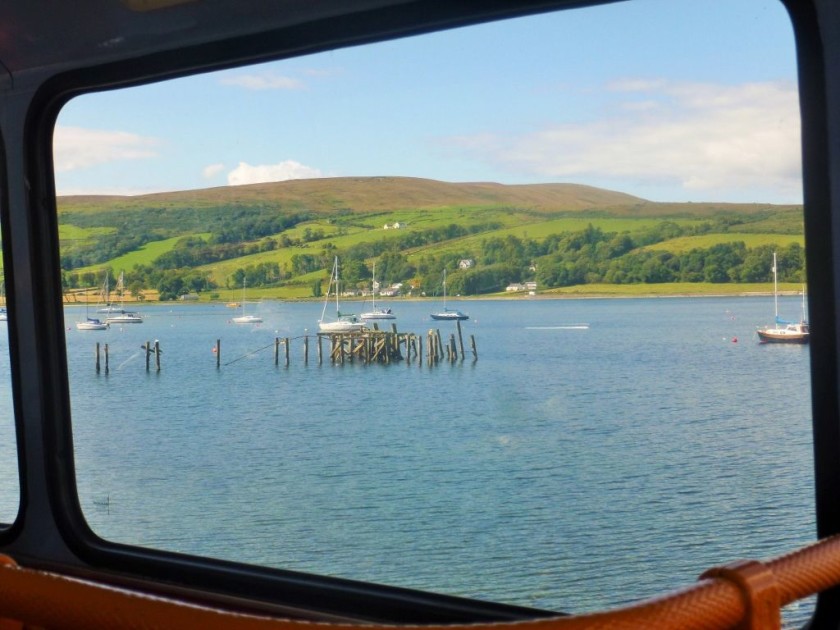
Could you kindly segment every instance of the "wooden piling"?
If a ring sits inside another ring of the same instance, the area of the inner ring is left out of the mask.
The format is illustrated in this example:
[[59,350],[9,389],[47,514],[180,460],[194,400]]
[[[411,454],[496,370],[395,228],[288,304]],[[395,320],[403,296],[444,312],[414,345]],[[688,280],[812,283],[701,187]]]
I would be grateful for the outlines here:
[[149,340],[145,344],[145,368],[147,372],[150,370],[151,342]]
[[280,341],[279,337],[275,337],[274,344],[274,362],[275,366],[279,366],[279,351]]
[[464,345],[463,341],[461,325],[460,320],[456,320],[456,325],[459,344],[460,352],[460,360],[464,360],[465,356]]
[[216,342],[215,350],[216,358],[216,365],[217,369],[220,368],[221,362],[221,350],[220,346],[221,344],[220,339],[217,339]]
[[475,340],[474,335],[470,335],[470,339],[472,352],[473,353],[474,361],[478,358]]
[[104,346],[105,369],[105,375],[109,374],[109,345],[106,343]]
[[322,340],[320,335],[317,335],[317,348],[318,364],[322,366]]
[[95,350],[95,370],[97,374],[100,373],[100,343],[96,341]]
[[455,362],[458,358],[458,355],[455,338],[455,334],[451,332],[449,342],[451,358],[450,359],[451,362]]
[[436,332],[436,340],[438,347],[438,356],[441,360],[444,354],[441,334],[439,329],[436,329],[435,334]]
[[154,350],[156,370],[158,373],[161,369],[161,361],[160,357],[161,353],[160,350],[159,341],[155,339],[154,346]]
[[305,335],[303,339],[304,355],[304,365],[308,365],[309,343],[309,339],[308,335]]
[[285,367],[289,367],[289,359],[290,351],[289,347],[291,342],[287,336],[284,340],[284,353]]

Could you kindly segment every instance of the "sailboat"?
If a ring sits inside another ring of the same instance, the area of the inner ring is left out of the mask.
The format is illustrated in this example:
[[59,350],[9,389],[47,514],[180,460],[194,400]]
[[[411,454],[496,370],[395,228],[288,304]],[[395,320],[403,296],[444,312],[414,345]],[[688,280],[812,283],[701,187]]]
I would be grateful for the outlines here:
[[773,256],[774,297],[775,311],[775,318],[773,326],[766,326],[757,330],[758,337],[761,343],[786,343],[805,344],[809,342],[810,333],[808,324],[805,319],[805,296],[803,287],[802,300],[802,317],[798,323],[787,321],[779,317],[778,310],[777,267],[776,253],[774,251]]
[[390,308],[385,308],[381,307],[377,309],[375,301],[376,288],[375,269],[375,264],[374,262],[372,276],[372,304],[371,311],[365,312],[360,314],[360,318],[363,320],[389,320],[396,319],[396,316]]
[[[106,330],[110,327],[108,323],[98,318],[92,317],[89,314],[89,303],[85,295],[85,318],[76,322],[76,328],[79,330]],[[100,292],[100,299],[104,299],[107,289],[107,279],[108,273],[106,270],[106,279]]]
[[124,308],[112,304],[110,301],[109,272],[106,270],[102,291],[102,299],[104,306],[98,309],[97,312],[106,314],[121,313],[125,312]]
[[77,329],[86,331],[91,330],[106,330],[109,328],[109,324],[97,318],[90,317],[87,313],[87,304],[86,307],[86,318],[75,323]]
[[126,311],[124,307],[124,297],[125,289],[124,272],[121,272],[118,280],[116,289],[121,301],[120,306],[117,310],[108,305],[109,310],[105,322],[109,324],[126,324],[143,323],[143,317],[137,312]]
[[444,307],[443,310],[436,313],[431,313],[431,318],[434,320],[443,320],[445,321],[466,320],[470,317],[458,310],[448,309],[446,305],[447,300],[446,285],[446,271],[444,268],[443,275],[443,303]]
[[[342,314],[339,305],[339,274],[338,257],[335,257],[333,269],[331,275],[319,325],[319,330],[322,332],[345,333],[362,331],[365,327],[364,323],[358,321],[355,315],[346,313]],[[335,287],[335,295],[336,317],[335,321],[325,321],[326,310],[329,304],[330,292],[334,285]]]
[[238,324],[245,324],[262,323],[263,319],[256,315],[245,313],[245,309],[246,301],[245,297],[246,293],[246,280],[243,276],[243,296],[241,306],[242,310],[242,314],[236,317],[232,318],[232,322]]

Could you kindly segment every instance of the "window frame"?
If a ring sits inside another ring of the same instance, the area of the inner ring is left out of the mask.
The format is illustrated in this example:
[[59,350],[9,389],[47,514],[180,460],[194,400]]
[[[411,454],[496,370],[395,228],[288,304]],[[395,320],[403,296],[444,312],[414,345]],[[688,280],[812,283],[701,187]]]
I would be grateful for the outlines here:
[[[481,0],[464,7],[426,1],[366,11],[352,19],[331,18],[165,51],[151,51],[126,60],[24,76],[9,90],[0,131],[5,154],[0,155],[0,228],[8,238],[3,251],[10,316],[9,339],[20,473],[21,505],[18,519],[0,534],[0,550],[32,566],[202,601],[229,601],[250,610],[267,610],[299,618],[323,620],[359,620],[398,623],[443,623],[517,620],[554,615],[558,613],[305,574],[123,545],[102,540],[87,527],[76,492],[60,276],[57,217],[52,160],[52,130],[62,105],[77,95],[361,44],[501,18],[606,3],[594,1],[522,1]],[[806,251],[811,329],[811,369],[818,537],[840,533],[840,452],[840,383],[837,300],[840,295],[840,107],[840,14],[830,0],[780,0],[790,12],[797,44],[802,118]],[[819,595],[814,627],[840,620],[840,589]]]

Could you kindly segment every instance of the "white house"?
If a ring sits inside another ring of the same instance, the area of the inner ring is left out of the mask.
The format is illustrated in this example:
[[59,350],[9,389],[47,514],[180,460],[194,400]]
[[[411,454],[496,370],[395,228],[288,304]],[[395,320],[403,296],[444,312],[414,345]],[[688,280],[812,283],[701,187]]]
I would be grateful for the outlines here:
[[468,269],[474,266],[474,260],[470,259],[463,259],[459,261],[458,265],[460,269]]

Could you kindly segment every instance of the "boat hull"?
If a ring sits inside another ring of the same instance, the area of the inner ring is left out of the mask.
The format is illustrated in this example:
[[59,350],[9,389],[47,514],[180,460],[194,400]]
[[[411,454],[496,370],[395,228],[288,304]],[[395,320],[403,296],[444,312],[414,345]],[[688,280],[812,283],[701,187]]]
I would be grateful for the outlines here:
[[89,320],[76,322],[76,328],[79,330],[106,330],[109,328],[109,324],[100,320],[96,319],[87,319]]
[[334,322],[319,322],[319,332],[336,333],[344,333],[359,332],[365,329],[364,323],[358,322],[347,322],[338,321]]
[[245,324],[262,323],[263,319],[257,316],[253,315],[246,315],[242,316],[232,318],[233,323],[240,324]]
[[450,311],[452,312],[434,313],[430,315],[433,320],[444,321],[454,321],[458,320],[461,321],[468,320],[469,316],[458,311]]
[[768,330],[761,330],[757,331],[759,339],[762,343],[777,343],[800,344],[808,344],[810,335],[809,332],[802,332],[788,331],[784,329],[770,329]]
[[126,313],[123,314],[106,317],[106,323],[111,324],[138,324],[143,323],[142,317],[136,314]]
[[396,319],[396,315],[392,313],[383,311],[379,312],[377,311],[372,312],[362,313],[359,317],[363,320],[391,320]]

